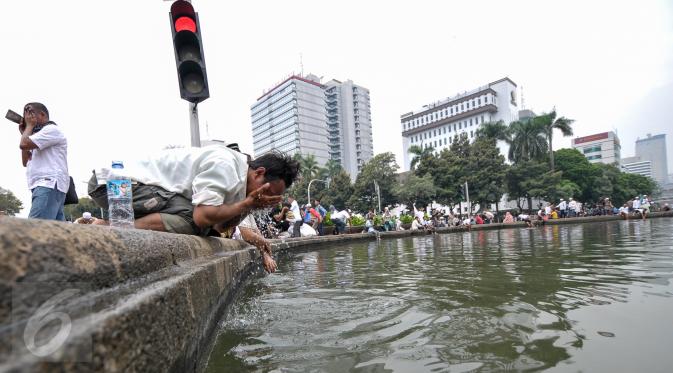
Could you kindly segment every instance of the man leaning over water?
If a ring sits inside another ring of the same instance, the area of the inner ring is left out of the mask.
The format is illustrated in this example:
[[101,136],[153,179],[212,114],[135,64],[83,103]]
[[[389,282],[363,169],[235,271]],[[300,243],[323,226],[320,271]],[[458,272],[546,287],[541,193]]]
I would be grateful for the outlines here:
[[[246,155],[220,145],[213,145],[201,148],[176,148],[163,150],[140,161],[125,163],[124,174],[132,180],[133,207],[135,218],[135,228],[194,235],[218,235],[216,231],[223,231],[236,225],[253,210],[273,206],[281,201],[281,196],[297,177],[299,168],[298,162],[279,152],[268,153],[249,162]],[[107,209],[108,205],[105,181],[106,170],[95,171],[89,182],[89,194],[100,207]]]

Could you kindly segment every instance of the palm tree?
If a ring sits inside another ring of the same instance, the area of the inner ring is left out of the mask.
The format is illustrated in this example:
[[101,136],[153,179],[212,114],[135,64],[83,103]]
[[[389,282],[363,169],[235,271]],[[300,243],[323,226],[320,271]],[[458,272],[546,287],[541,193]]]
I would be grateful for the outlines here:
[[412,172],[418,163],[425,157],[432,154],[434,152],[434,148],[432,146],[424,147],[417,145],[413,145],[409,147],[408,152],[413,155],[410,164],[410,168]]
[[509,130],[511,137],[510,147],[508,156],[509,160],[515,162],[537,159],[543,156],[548,150],[546,134],[542,125],[536,121],[529,120],[527,121],[517,121],[510,123]]
[[487,122],[482,124],[476,131],[476,137],[481,138],[490,139],[498,141],[504,141],[508,143],[512,140],[511,139],[508,126],[504,124],[502,120],[495,122]]
[[326,163],[324,167],[327,171],[326,175],[330,177],[334,177],[336,175],[341,171],[342,167],[338,160],[331,159],[326,162]]
[[534,119],[537,122],[542,126],[546,135],[548,143],[548,148],[550,156],[550,161],[551,171],[554,172],[554,157],[552,143],[554,129],[559,129],[564,137],[571,136],[573,135],[572,124],[575,120],[562,117],[556,118],[556,112],[554,108],[550,113],[539,116]]
[[320,168],[316,159],[313,154],[308,154],[301,157],[301,164],[302,174],[309,180],[314,178],[318,173]]

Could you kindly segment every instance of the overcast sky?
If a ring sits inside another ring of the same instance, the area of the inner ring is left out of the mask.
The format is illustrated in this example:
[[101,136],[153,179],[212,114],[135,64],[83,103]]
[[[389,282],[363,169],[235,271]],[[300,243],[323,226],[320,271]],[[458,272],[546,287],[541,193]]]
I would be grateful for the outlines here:
[[[200,16],[211,98],[199,105],[202,136],[240,143],[242,151],[253,152],[249,107],[261,93],[300,68],[300,57],[303,53],[304,72],[342,80],[349,79],[370,89],[375,153],[390,151],[403,163],[399,116],[423,105],[507,76],[523,88],[526,107],[539,113],[556,107],[560,115],[575,119],[574,131],[579,136],[616,129],[623,145],[622,156],[633,155],[635,138],[650,133],[667,135],[670,169],[672,164],[673,119],[669,113],[673,104],[673,6],[671,1],[405,1],[235,1],[197,0],[193,3]],[[155,0],[76,1],[22,0],[3,3],[3,20],[0,24],[3,48],[0,108],[18,111],[29,101],[42,101],[69,139],[69,167],[82,197],[92,168],[109,165],[111,160],[126,160],[172,145],[189,144],[188,108],[179,96],[168,14],[170,2]],[[19,135],[15,125],[6,121],[0,128],[1,186],[14,192],[25,204],[21,217],[29,212],[30,197],[18,147]],[[555,148],[570,146],[570,138],[556,138]]]

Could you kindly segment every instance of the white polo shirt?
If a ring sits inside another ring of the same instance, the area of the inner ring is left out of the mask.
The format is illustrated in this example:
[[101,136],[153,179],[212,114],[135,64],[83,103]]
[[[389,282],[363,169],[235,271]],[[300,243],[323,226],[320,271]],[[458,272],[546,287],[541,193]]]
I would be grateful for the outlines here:
[[67,193],[70,184],[69,179],[67,160],[67,139],[63,133],[57,125],[51,124],[43,127],[40,131],[29,136],[29,137],[38,148],[31,150],[31,158],[26,165],[27,169],[26,173],[29,190],[31,190],[39,186],[45,187],[53,189],[55,185],[60,192]]
[[[235,203],[246,198],[247,176],[248,168],[247,159],[245,155],[220,145],[212,145],[200,148],[176,148],[163,150],[138,161],[124,162],[123,175],[144,184],[162,187],[168,191],[178,193],[191,200],[193,205],[207,205],[216,206]],[[109,170],[103,169],[96,172],[100,183],[104,183]]]

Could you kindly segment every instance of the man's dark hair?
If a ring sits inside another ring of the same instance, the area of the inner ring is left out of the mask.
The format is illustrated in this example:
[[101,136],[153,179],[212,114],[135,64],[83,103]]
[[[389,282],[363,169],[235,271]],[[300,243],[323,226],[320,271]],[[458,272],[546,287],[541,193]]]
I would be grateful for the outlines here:
[[300,165],[298,161],[294,160],[286,154],[279,151],[272,151],[261,156],[249,162],[249,168],[256,169],[263,166],[266,170],[265,175],[265,181],[270,182],[275,180],[282,179],[285,183],[285,187],[288,188],[292,185],[293,181],[297,179],[300,169]]
[[37,102],[32,102],[25,105],[28,106],[30,105],[33,109],[33,110],[39,112],[43,112],[49,119],[49,112],[47,108],[44,104]]

